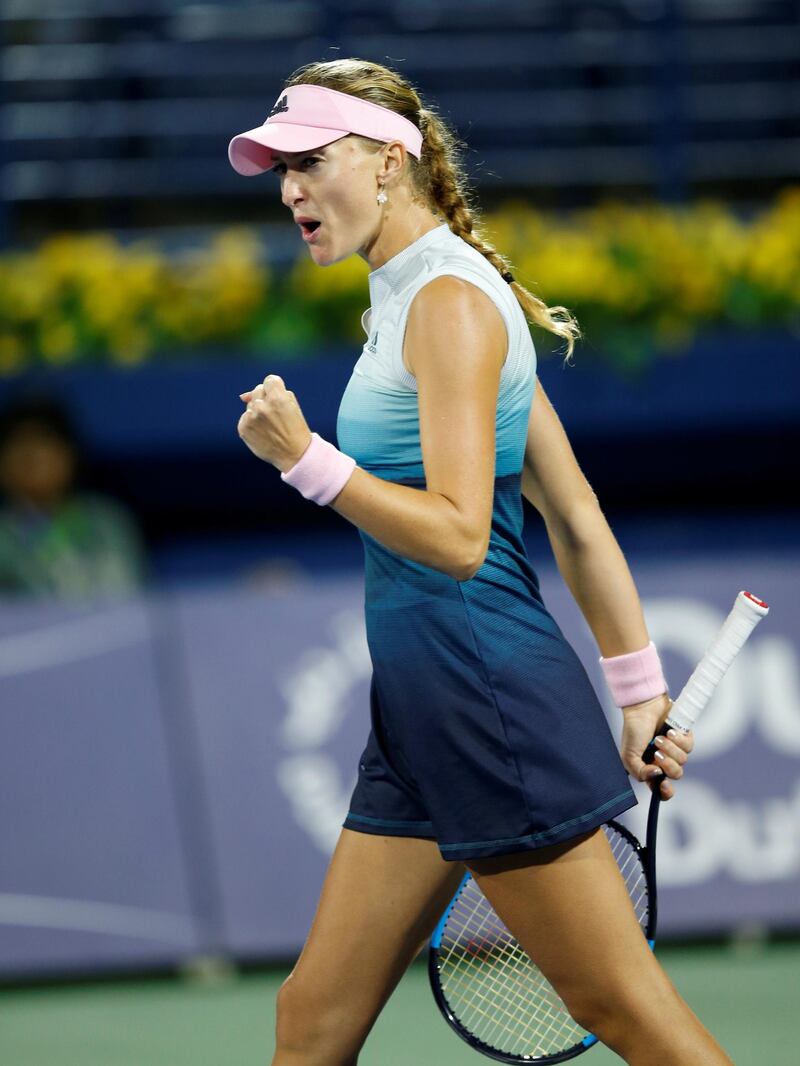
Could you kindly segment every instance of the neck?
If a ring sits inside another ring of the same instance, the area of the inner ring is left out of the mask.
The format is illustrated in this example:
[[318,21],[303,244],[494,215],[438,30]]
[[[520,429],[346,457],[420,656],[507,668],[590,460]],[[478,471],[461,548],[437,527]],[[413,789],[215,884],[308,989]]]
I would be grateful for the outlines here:
[[391,201],[385,205],[383,216],[376,234],[358,253],[368,264],[371,271],[376,270],[426,233],[442,225],[445,219],[434,214],[428,207],[402,199]]

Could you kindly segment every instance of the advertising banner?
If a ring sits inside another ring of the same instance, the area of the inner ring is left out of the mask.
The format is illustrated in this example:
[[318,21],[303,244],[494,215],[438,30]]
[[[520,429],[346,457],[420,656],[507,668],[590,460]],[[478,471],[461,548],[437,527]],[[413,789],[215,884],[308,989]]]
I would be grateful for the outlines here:
[[[368,729],[371,665],[364,631],[362,578],[358,576],[248,590],[227,587],[179,593],[139,603],[80,609],[44,606],[0,610],[0,973],[176,962],[198,954],[257,958],[294,956],[302,945],[347,807]],[[696,749],[674,799],[663,806],[659,842],[660,935],[800,927],[800,667],[796,634],[800,620],[800,566],[787,559],[750,558],[648,561],[633,568],[650,633],[658,648],[675,698],[743,587],[766,599],[772,609],[726,675],[696,730]],[[543,598],[587,668],[618,736],[622,717],[606,695],[592,634],[557,571],[542,571]],[[627,820],[642,839],[648,792],[641,785],[641,802]]]
[[164,965],[198,953],[205,938],[198,922],[203,910],[192,897],[191,860],[185,845],[190,836],[175,798],[176,773],[162,705],[158,641],[149,604],[130,603],[100,608],[75,608],[40,605],[5,607],[0,613],[0,973]]

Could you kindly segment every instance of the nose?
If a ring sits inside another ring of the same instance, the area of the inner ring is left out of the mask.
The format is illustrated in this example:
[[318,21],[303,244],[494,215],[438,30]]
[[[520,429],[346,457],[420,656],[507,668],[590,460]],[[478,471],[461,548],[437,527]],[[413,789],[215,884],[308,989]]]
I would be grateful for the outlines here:
[[300,201],[304,200],[304,196],[301,181],[301,175],[297,174],[293,176],[291,172],[287,172],[283,179],[281,194],[284,205],[291,209]]

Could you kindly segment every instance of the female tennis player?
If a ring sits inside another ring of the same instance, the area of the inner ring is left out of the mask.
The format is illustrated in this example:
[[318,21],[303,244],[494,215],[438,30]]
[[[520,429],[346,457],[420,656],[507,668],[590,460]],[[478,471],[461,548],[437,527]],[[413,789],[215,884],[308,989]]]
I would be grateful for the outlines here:
[[[372,663],[371,726],[352,800],[304,950],[278,997],[276,1066],[353,1065],[382,1006],[431,933],[467,865],[502,919],[562,996],[574,1018],[630,1063],[693,1066],[731,1062],[677,993],[646,944],[600,824],[636,803],[627,775],[652,782],[669,799],[692,746],[692,735],[662,737],[656,765],[646,766],[639,757],[667,715],[670,700],[629,569],[537,377],[528,320],[564,338],[570,355],[579,327],[565,307],[549,308],[512,278],[508,262],[481,235],[464,187],[454,136],[404,79],[384,66],[354,58],[307,64],[291,75],[263,125],[233,138],[228,153],[235,170],[248,176],[272,170],[314,262],[323,268],[356,253],[369,263],[370,308],[362,319],[368,339],[339,405],[338,448],[309,429],[296,396],[273,374],[246,394],[238,432],[249,448],[307,498],[332,508],[359,528],[365,548],[367,633]],[[558,566],[595,636],[624,724],[619,753],[586,673],[544,605],[522,542],[522,494],[542,513]]]

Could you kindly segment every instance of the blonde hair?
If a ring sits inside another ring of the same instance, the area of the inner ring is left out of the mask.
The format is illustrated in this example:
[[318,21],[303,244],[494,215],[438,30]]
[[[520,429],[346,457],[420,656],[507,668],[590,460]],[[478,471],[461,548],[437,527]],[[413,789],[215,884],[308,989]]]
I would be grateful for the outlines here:
[[[286,80],[286,86],[309,84],[338,90],[390,109],[411,121],[423,134],[423,146],[420,160],[408,154],[409,174],[415,193],[437,213],[443,215],[452,231],[484,256],[501,275],[510,274],[513,265],[483,236],[478,207],[469,188],[460,160],[461,143],[436,112],[424,106],[415,89],[396,72],[380,64],[354,58],[308,63],[298,69]],[[581,337],[580,327],[570,311],[562,306],[550,307],[517,281],[511,281],[511,287],[528,321],[566,340],[567,347],[566,360],[570,360],[576,340]],[[379,146],[377,142],[359,136],[368,146]]]

